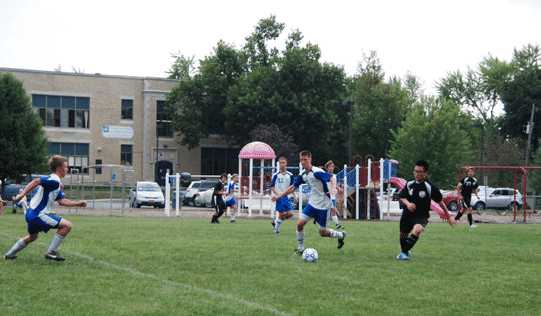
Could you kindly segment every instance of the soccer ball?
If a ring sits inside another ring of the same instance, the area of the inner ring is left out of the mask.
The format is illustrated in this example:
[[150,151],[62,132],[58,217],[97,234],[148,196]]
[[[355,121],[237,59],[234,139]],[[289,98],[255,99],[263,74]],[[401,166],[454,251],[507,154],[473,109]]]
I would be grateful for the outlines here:
[[318,258],[318,251],[313,248],[308,248],[304,250],[302,254],[302,259],[306,262],[316,262]]

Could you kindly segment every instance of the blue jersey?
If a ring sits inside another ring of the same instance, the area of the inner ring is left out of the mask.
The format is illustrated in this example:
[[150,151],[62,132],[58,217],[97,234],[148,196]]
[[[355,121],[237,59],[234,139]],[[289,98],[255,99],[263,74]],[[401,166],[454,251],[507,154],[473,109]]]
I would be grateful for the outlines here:
[[309,185],[310,189],[310,198],[308,204],[317,209],[323,210],[327,209],[331,209],[333,206],[329,196],[329,189],[327,186],[327,182],[329,182],[333,174],[326,173],[323,169],[316,167],[312,167],[307,173],[305,169],[301,173],[295,180],[293,185],[297,187],[305,183]]
[[51,174],[50,176],[41,178],[41,183],[38,187],[36,194],[32,198],[29,204],[29,208],[27,211],[27,216],[34,217],[39,216],[40,213],[50,213],[50,208],[55,201],[59,200],[64,199],[64,195],[62,191],[62,184],[59,177],[55,174]]
[[234,190],[238,191],[238,186],[236,182],[231,181],[228,186],[228,189],[226,197],[225,196],[224,201],[228,201],[234,198]]

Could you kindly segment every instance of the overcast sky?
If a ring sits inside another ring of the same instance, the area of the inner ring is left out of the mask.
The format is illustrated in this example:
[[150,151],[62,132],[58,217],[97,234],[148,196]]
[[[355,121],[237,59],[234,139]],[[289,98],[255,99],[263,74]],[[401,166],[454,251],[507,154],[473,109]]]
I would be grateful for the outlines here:
[[260,19],[275,15],[278,21],[286,24],[281,38],[274,45],[281,49],[288,33],[298,28],[304,36],[304,41],[319,45],[322,52],[322,60],[343,66],[349,76],[354,75],[364,53],[376,50],[386,76],[402,77],[409,71],[423,80],[426,94],[434,94],[434,81],[442,78],[450,71],[475,67],[482,58],[489,55],[510,61],[515,47],[520,49],[528,43],[539,45],[541,41],[541,0],[393,0],[311,1],[289,0],[259,1],[255,0],[129,1],[112,0],[74,1],[0,0],[0,67],[18,68],[51,71],[61,66],[61,70],[71,72],[73,67],[86,73],[95,73],[144,77],[164,77],[173,60],[169,54],[177,52],[200,59],[210,54],[220,39],[240,49]]

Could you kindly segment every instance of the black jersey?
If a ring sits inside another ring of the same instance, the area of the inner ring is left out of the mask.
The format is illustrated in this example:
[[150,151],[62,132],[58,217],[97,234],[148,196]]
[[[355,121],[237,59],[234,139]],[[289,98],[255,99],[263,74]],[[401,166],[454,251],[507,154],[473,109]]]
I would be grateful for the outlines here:
[[[443,197],[441,193],[437,187],[433,185],[430,181],[426,180],[422,183],[418,183],[414,180],[409,180],[406,184],[400,193],[400,198],[406,198],[410,203],[414,203],[416,206],[416,210],[412,213],[416,216],[424,216],[429,217],[429,213],[431,204],[431,200],[433,200],[437,203],[441,202]],[[404,205],[404,213],[409,211]]]
[[218,192],[223,191],[224,187],[224,185],[221,181],[217,181],[219,182],[215,185],[213,195],[213,199],[215,199],[216,206],[219,202],[220,204],[223,200],[223,196],[221,194],[217,194]]
[[465,177],[459,182],[462,184],[461,189],[461,195],[464,197],[470,197],[474,190],[478,188],[478,181],[476,178],[472,177]]

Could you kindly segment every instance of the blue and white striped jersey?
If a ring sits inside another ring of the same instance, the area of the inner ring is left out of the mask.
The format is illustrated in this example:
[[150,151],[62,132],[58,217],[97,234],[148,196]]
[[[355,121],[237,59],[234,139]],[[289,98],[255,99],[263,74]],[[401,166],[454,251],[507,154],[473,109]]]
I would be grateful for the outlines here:
[[50,208],[55,201],[63,199],[64,195],[62,191],[62,184],[59,177],[55,174],[51,174],[50,176],[41,178],[41,185],[39,185],[36,194],[32,198],[29,204],[29,208],[27,211],[27,216],[38,216],[40,212],[50,213]]
[[301,173],[295,180],[294,185],[297,187],[305,183],[309,185],[310,189],[310,198],[308,202],[311,206],[315,208],[320,210],[329,209],[333,207],[333,205],[328,194],[329,190],[327,186],[327,182],[329,182],[333,174],[326,173],[323,169],[313,166],[307,173],[305,169]]

